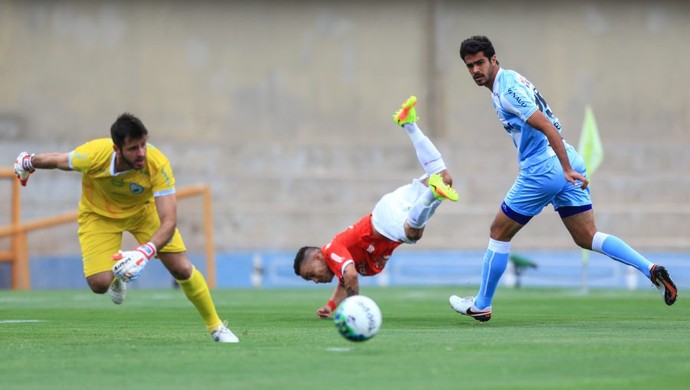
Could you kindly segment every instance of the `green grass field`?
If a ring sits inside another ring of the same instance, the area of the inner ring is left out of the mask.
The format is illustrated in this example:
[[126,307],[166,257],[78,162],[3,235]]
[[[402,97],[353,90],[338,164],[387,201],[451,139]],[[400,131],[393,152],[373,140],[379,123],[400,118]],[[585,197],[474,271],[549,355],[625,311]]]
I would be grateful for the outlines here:
[[453,313],[446,300],[451,293],[471,294],[475,291],[442,287],[367,289],[361,291],[376,300],[383,312],[383,325],[378,336],[364,343],[352,343],[339,336],[331,320],[318,320],[313,312],[330,296],[330,289],[314,288],[279,290],[219,290],[213,292],[219,312],[242,341],[237,345],[214,344],[196,313],[180,290],[131,290],[123,306],[114,306],[107,295],[99,296],[86,291],[66,291],[0,292],[0,389],[340,389],[647,389],[651,388],[678,389],[690,387],[690,312],[682,294],[674,307],[666,307],[656,291],[594,291],[584,296],[573,290],[498,290],[493,319],[484,325]]

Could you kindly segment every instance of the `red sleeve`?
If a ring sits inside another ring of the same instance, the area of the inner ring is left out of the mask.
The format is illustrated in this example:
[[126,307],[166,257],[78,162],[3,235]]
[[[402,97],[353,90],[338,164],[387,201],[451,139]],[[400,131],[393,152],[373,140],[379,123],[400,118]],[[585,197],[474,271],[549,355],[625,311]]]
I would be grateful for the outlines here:
[[349,264],[354,262],[353,258],[346,246],[345,246],[334,239],[334,240],[327,244],[322,248],[327,264],[334,273],[340,282],[343,276],[343,269]]

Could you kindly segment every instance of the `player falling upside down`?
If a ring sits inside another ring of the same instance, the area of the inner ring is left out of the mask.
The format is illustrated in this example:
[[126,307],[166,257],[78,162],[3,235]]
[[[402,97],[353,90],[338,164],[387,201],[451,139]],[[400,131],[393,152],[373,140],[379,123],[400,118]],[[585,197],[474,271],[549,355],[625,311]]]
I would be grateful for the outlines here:
[[316,312],[319,317],[328,318],[340,302],[349,296],[359,294],[358,275],[371,276],[381,273],[395,248],[403,243],[414,244],[421,238],[426,224],[443,200],[457,201],[458,195],[452,185],[452,179],[438,150],[416,125],[416,98],[411,96],[394,116],[396,123],[404,127],[413,143],[418,159],[427,173],[423,176],[383,196],[376,205],[372,213],[365,216],[353,225],[335,236],[331,241],[320,248],[308,246],[299,249],[294,260],[294,270],[296,275],[316,283],[330,283],[334,277],[338,277],[338,282],[329,301]]
[[461,43],[460,56],[476,84],[488,88],[499,119],[517,147],[520,170],[515,182],[505,198],[491,226],[489,244],[484,257],[481,286],[476,296],[460,298],[454,295],[449,298],[452,308],[461,314],[470,316],[479,321],[489,321],[492,313],[492,301],[499,281],[507,266],[512,238],[549,203],[553,205],[576,244],[583,248],[605,254],[612,259],[636,268],[659,289],[667,305],[673,305],[677,296],[676,287],[665,268],[646,259],[618,237],[598,231],[595,224],[584,161],[575,149],[564,140],[561,134],[561,125],[544,99],[533,84],[515,71],[501,68],[490,40],[484,36],[472,36]]
[[[118,117],[111,127],[111,139],[105,138],[90,141],[67,153],[42,153],[36,154],[20,153],[14,164],[15,172],[23,187],[35,169],[49,169],[74,170],[82,173],[82,191],[78,215],[78,232],[86,281],[94,293],[102,294],[108,291],[114,303],[121,304],[125,298],[127,283],[137,278],[149,260],[156,256],[180,285],[203,319],[215,342],[236,343],[238,339],[219,318],[204,277],[192,264],[186,254],[186,248],[177,227],[175,181],[168,159],[159,149],[147,143],[148,131],[140,120],[133,115],[126,113]],[[141,245],[131,251],[119,252],[124,231],[130,232]]]

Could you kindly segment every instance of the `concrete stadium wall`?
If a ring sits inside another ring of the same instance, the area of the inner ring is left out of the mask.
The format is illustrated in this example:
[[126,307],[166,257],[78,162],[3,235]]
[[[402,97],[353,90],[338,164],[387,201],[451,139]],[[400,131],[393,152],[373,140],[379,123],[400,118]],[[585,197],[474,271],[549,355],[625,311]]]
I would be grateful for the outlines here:
[[[0,0],[0,154],[8,167],[18,152],[67,151],[89,139],[107,136],[110,123],[125,110],[139,115],[151,132],[151,141],[170,156],[179,186],[207,181],[213,187],[217,249],[222,252],[238,250],[291,250],[306,244],[319,245],[367,212],[380,196],[422,173],[406,135],[391,122],[391,115],[410,94],[419,96],[420,125],[441,150],[461,193],[461,201],[441,207],[415,250],[478,250],[486,246],[489,225],[516,173],[515,150],[496,119],[487,89],[476,87],[457,55],[460,42],[469,35],[486,34],[494,41],[500,63],[532,79],[563,123],[565,139],[577,146],[586,105],[593,107],[606,153],[604,163],[593,176],[592,192],[600,230],[617,234],[642,250],[690,251],[687,192],[690,187],[690,109],[690,75],[683,67],[690,59],[690,3],[683,1],[638,1],[624,4],[616,1],[553,2],[547,1],[360,1],[338,2],[306,1],[174,1],[116,2]],[[79,175],[61,172],[38,172],[23,191],[23,218],[33,219],[75,209],[79,198]],[[514,250],[574,248],[571,240],[550,207],[530,223],[513,243]],[[67,226],[31,236],[31,255],[57,255],[78,251],[75,226]],[[180,209],[180,223],[187,241],[201,241],[198,212]],[[0,181],[0,198],[7,199],[10,187]],[[0,207],[0,225],[8,221],[8,210]]]

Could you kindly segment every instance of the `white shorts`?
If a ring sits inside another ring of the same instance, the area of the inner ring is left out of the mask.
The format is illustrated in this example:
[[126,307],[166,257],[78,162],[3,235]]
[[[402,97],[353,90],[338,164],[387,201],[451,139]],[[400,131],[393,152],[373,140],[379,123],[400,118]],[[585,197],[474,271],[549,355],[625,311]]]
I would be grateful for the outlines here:
[[372,213],[372,223],[375,229],[381,234],[392,241],[408,243],[414,243],[405,234],[404,224],[408,217],[410,209],[416,200],[426,191],[427,187],[421,182],[425,177],[424,175],[421,179],[413,179],[412,183],[402,186],[391,192],[385,195],[378,201]]

